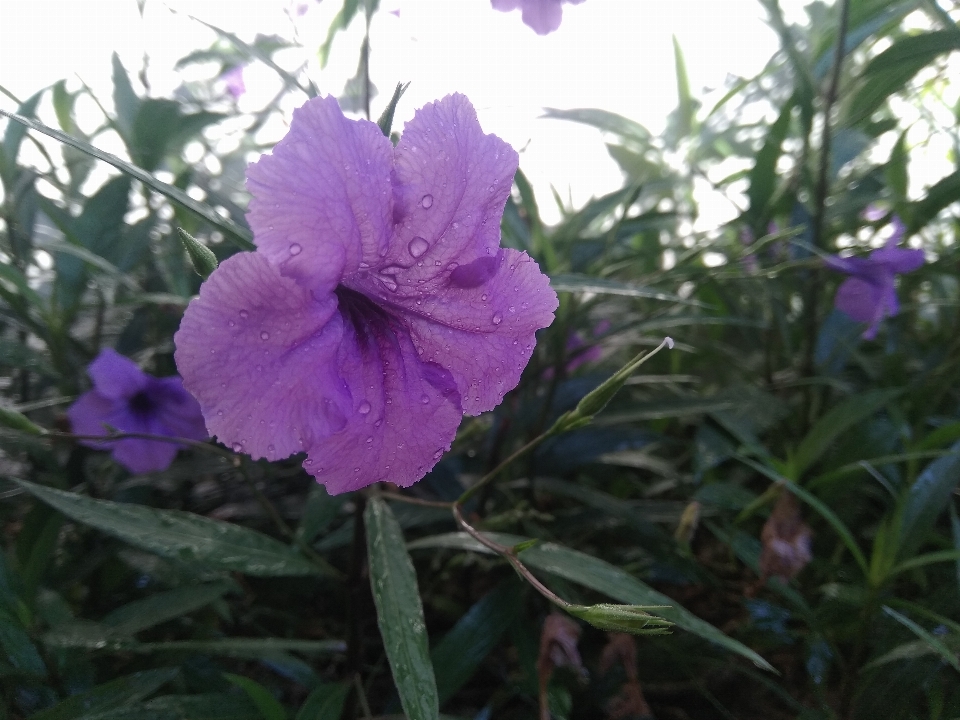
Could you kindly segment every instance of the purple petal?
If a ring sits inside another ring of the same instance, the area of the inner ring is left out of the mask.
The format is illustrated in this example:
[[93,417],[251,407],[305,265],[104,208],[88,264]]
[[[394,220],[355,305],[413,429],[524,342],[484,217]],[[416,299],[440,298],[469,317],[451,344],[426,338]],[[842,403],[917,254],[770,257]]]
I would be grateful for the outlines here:
[[208,437],[201,409],[195,398],[184,389],[181,377],[172,376],[153,380],[147,392],[155,405],[155,416],[159,425],[163,430],[161,434],[195,440],[204,440]]
[[558,29],[562,20],[562,9],[560,0],[522,0],[522,21],[530,27],[539,35],[545,35]]
[[241,64],[230,69],[221,75],[221,79],[225,81],[226,91],[235,99],[241,97],[246,91],[243,75],[244,68]]
[[870,275],[874,270],[874,265],[868,258],[856,257],[826,256],[824,260],[825,265],[830,269],[836,271],[854,275]]
[[507,12],[519,8],[521,4],[521,0],[491,0],[491,4],[493,8],[499,11]]
[[[859,322],[874,322],[882,306],[885,295],[885,285],[869,282],[859,277],[854,276],[845,280],[838,289],[835,299],[835,306],[853,319]],[[892,276],[890,280],[892,287]]]
[[450,446],[463,414],[457,389],[451,374],[438,364],[424,361],[418,356],[408,330],[400,319],[385,312],[368,299],[347,289],[339,293],[344,332],[337,361],[341,377],[346,381],[353,397],[353,405],[343,429],[310,445],[304,467],[334,494],[356,489],[380,481],[390,481],[406,488],[431,469]]
[[917,270],[924,264],[925,258],[923,250],[917,249],[905,249],[889,246],[871,252],[870,261],[884,266],[892,273],[905,273]]
[[330,293],[344,275],[355,272],[361,265],[378,262],[386,251],[393,222],[390,200],[392,191],[390,181],[393,147],[374,122],[346,120],[335,99],[317,97],[294,112],[290,130],[269,155],[264,156],[247,170],[247,186],[253,196],[249,205],[248,218],[258,249],[278,267],[282,275],[293,278],[304,287],[322,293]]
[[96,389],[102,396],[112,399],[129,398],[144,389],[149,381],[149,377],[131,360],[121,355],[111,348],[104,348],[88,367],[87,371]]
[[[112,455],[115,461],[122,465],[135,474],[141,474],[151,472],[159,472],[168,468],[175,458],[179,448],[176,443],[130,438],[114,442]],[[155,432],[160,428],[155,428],[152,434],[166,434]]]
[[344,426],[351,401],[349,392],[337,375],[335,361],[343,325],[332,294],[318,302],[310,292],[284,276],[258,252],[237,254],[224,261],[201,287],[200,296],[189,304],[175,338],[176,359],[185,387],[199,400],[208,430],[222,442],[255,458],[280,459],[301,451]]
[[547,277],[541,273],[536,263],[524,253],[511,249],[502,249],[499,254],[496,273],[482,286],[466,289],[449,286],[441,293],[426,295],[413,302],[402,302],[402,316],[410,329],[417,351],[423,359],[438,363],[449,369],[455,379],[465,413],[473,415],[492,409],[502,400],[504,394],[515,387],[535,345],[535,331],[551,324],[558,301]]
[[906,227],[901,218],[897,215],[893,215],[890,223],[893,227],[893,231],[890,237],[885,243],[886,247],[890,248],[899,245],[906,235]]
[[[106,435],[108,431],[104,426],[117,410],[123,407],[123,400],[116,400],[108,398],[95,389],[81,395],[67,410],[67,415],[70,421],[72,432],[78,435]],[[102,448],[104,444],[93,441],[82,440],[80,443],[88,446]]]

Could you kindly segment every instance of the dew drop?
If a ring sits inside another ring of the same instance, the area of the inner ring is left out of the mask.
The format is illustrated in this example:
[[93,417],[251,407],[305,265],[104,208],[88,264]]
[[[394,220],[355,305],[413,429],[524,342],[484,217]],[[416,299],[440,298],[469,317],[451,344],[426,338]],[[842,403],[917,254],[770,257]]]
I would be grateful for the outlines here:
[[386,288],[392,292],[396,292],[398,288],[398,284],[392,277],[388,276],[381,276],[379,279]]
[[356,467],[354,471],[355,473],[359,473],[360,469],[359,467]]
[[222,417],[224,414],[222,410],[218,410],[217,413],[218,416]]
[[428,194],[423,196],[421,200],[421,204],[424,209],[429,209],[433,205],[434,199],[432,195]]
[[391,276],[396,275],[404,269],[398,265],[390,265],[383,268],[379,271],[381,275],[389,275]]
[[289,251],[290,255],[294,256],[299,255],[302,250],[302,246],[298,243],[292,243],[289,247]]
[[441,265],[441,261],[437,260],[435,262],[435,266],[439,266]]
[[502,315],[498,312],[493,315],[492,319],[492,323],[495,325],[499,325],[502,321]]
[[273,444],[269,444],[267,449],[268,449],[269,452],[273,452],[275,451],[275,447]]
[[439,449],[434,453],[433,457],[435,460],[439,460],[442,457],[443,453],[443,449]]
[[421,397],[421,403],[426,405],[430,403],[429,397],[425,394],[424,393]]
[[515,313],[516,311],[516,310],[515,306],[509,306],[508,311],[511,313]]
[[366,443],[368,444],[372,443],[373,439],[373,437],[371,436],[366,439]]
[[358,412],[363,415],[365,415],[369,413],[371,409],[370,403],[366,401],[362,401],[358,408]]
[[481,300],[484,301],[485,301],[488,299],[488,295],[486,294],[482,294],[481,296]]
[[248,311],[244,309],[239,311],[239,316],[243,319],[245,319],[249,317],[249,315]]
[[233,451],[237,452],[241,452],[243,448],[242,444],[238,442],[239,443],[233,443],[231,447],[232,447]]
[[231,320],[228,323],[229,327],[235,327],[236,325],[235,321]]
[[266,331],[261,331],[260,336],[261,340],[265,340],[264,341],[268,340],[270,336],[268,332]]
[[409,253],[415,258],[421,257],[429,248],[429,243],[422,237],[417,236],[411,240],[408,246]]

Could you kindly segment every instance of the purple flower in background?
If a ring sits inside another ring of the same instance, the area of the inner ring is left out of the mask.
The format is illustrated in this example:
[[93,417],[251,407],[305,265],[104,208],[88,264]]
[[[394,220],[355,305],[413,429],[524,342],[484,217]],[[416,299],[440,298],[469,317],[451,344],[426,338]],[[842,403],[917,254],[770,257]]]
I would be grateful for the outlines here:
[[828,268],[851,275],[840,285],[835,298],[835,306],[856,321],[870,323],[862,337],[872,340],[876,335],[880,322],[885,318],[895,316],[900,310],[895,288],[895,278],[897,274],[911,272],[921,267],[924,262],[924,252],[918,249],[903,249],[896,247],[905,235],[905,227],[900,219],[894,215],[892,222],[895,230],[883,248],[873,251],[866,258],[833,256],[826,259]]
[[507,12],[520,8],[522,13],[522,21],[540,35],[546,35],[558,29],[562,19],[562,3],[579,4],[585,0],[491,0],[492,7],[497,10]]
[[[80,435],[107,436],[109,432],[107,426],[126,433],[141,433],[197,440],[208,438],[199,404],[183,387],[180,376],[156,378],[145,373],[131,360],[108,348],[103,350],[87,369],[94,388],[80,396],[67,412],[74,433]],[[113,441],[84,440],[80,443],[97,449],[111,449],[114,460],[135,474],[165,470],[171,463],[181,445],[176,443],[143,439],[130,438]]]
[[315,98],[296,111],[288,135],[246,172],[251,198],[248,214],[258,251],[233,256],[219,265],[187,309],[175,340],[177,362],[187,388],[198,398],[211,432],[235,450],[273,461],[306,451],[305,469],[335,494],[387,480],[405,488],[423,477],[450,446],[462,416],[492,409],[516,383],[533,350],[536,330],[551,324],[558,301],[546,278],[527,254],[500,247],[500,220],[518,163],[518,154],[499,138],[482,132],[472,105],[459,94],[422,107],[407,125],[396,149],[373,122],[346,120],[334,98]]
[[219,77],[225,82],[226,90],[235,100],[240,98],[246,91],[243,75],[244,65],[236,65],[225,72]]

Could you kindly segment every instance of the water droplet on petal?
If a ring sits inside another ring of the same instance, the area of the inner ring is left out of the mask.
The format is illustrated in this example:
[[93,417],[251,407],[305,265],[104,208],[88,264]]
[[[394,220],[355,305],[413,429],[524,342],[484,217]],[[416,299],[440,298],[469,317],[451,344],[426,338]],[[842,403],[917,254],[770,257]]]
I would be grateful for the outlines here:
[[355,473],[359,473],[360,469],[359,467],[356,467],[354,471]]
[[370,403],[366,401],[362,401],[358,408],[358,412],[363,415],[365,415],[369,413],[371,409]]
[[222,417],[224,414],[222,410],[218,410],[217,413],[218,416]]
[[231,320],[228,323],[229,327],[235,327],[236,325],[235,321]]
[[244,309],[239,311],[239,316],[243,319],[245,319],[249,317],[249,315],[248,311]]
[[373,440],[373,437],[371,436],[366,439],[366,443],[371,444]]
[[433,457],[435,460],[439,460],[442,457],[443,453],[443,449],[439,449],[434,453]]
[[492,320],[492,321],[494,325],[498,325],[501,323],[502,319],[502,315],[498,312],[493,315]]
[[486,294],[482,294],[481,296],[481,300],[484,301],[485,301],[488,299],[488,295]]
[[428,209],[432,206],[434,199],[432,195],[428,194],[423,196],[421,200],[421,204],[424,209]]
[[390,265],[383,268],[379,271],[381,275],[395,275],[405,269],[398,265]]
[[429,243],[422,237],[417,236],[411,240],[408,246],[409,253],[415,258],[421,257],[429,248]]
[[264,341],[268,340],[270,336],[268,332],[266,331],[261,331],[260,336],[261,340],[265,340]]
[[237,452],[241,452],[243,448],[242,444],[238,442],[237,443],[233,443],[231,447],[232,447],[233,451]]
[[268,448],[268,452],[273,452],[275,451],[275,447],[273,444],[269,444],[267,450]]
[[430,401],[428,396],[424,393],[421,397],[421,402],[424,404],[429,404]]
[[292,243],[289,247],[289,251],[290,255],[294,256],[299,255],[302,250],[302,246],[298,243]]
[[392,277],[388,276],[381,276],[379,279],[384,286],[391,292],[396,292],[398,288],[398,284]]

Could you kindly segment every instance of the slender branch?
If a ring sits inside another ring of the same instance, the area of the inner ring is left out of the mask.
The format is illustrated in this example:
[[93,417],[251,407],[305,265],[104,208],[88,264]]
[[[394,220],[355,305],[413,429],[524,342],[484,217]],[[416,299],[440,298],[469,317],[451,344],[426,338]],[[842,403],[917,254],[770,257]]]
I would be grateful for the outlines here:
[[240,467],[240,458],[231,452],[205,441],[199,441],[192,439],[145,433],[123,432],[115,432],[105,435],[86,435],[55,431],[46,431],[39,437],[80,441],[92,441],[106,443],[127,439],[140,439],[177,444],[212,453],[228,459],[236,467]]

